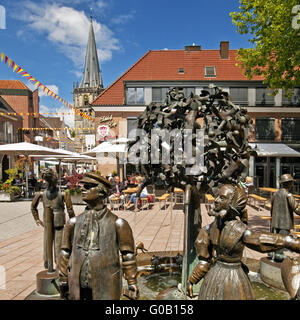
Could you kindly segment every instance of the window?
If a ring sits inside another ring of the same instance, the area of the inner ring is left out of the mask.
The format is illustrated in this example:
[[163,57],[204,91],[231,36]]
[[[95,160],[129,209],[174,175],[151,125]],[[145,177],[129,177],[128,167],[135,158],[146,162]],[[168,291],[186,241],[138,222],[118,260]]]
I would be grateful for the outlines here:
[[236,87],[230,87],[229,89],[231,100],[232,101],[235,103],[242,104],[248,104],[248,88]]
[[275,138],[275,119],[265,118],[256,118],[255,123],[255,136],[257,140],[272,140],[272,142]]
[[185,87],[187,88],[183,88],[185,97],[189,97],[191,94],[192,92],[194,95],[195,91],[195,88],[191,87]]
[[206,66],[205,69],[205,77],[216,77],[216,70],[215,66]]
[[299,141],[300,139],[300,119],[294,118],[283,118],[282,121],[281,125],[282,133],[281,140],[286,142]]
[[[6,142],[5,139],[5,126],[3,122],[0,122],[0,142]],[[20,131],[22,130],[18,130],[18,132]]]
[[296,88],[291,98],[289,98],[285,95],[286,91],[284,89],[282,92],[282,105],[299,106],[300,106],[300,88]]
[[127,91],[127,103],[130,104],[138,104],[140,105],[144,104],[144,88],[128,88]]
[[178,73],[180,74],[184,74],[184,68],[178,68]]
[[[17,138],[18,142],[23,142],[23,131],[22,130],[18,130],[17,133]],[[0,131],[1,133],[1,129]]]
[[273,91],[271,89],[265,88],[256,88],[256,105],[274,105],[274,97],[272,94]]
[[[137,118],[131,117],[133,118],[127,118],[127,137],[129,137],[130,132],[135,130],[136,128],[137,130]],[[134,133],[131,133],[131,138],[133,134]]]
[[169,89],[169,88],[164,87],[166,88],[152,88],[152,102],[164,102],[166,98],[167,93]]

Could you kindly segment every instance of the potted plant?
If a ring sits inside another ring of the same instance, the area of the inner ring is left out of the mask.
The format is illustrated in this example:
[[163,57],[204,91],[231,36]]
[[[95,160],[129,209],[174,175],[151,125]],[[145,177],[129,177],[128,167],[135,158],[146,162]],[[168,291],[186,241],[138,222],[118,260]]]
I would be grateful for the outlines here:
[[69,193],[70,193],[71,197],[72,204],[84,204],[81,194],[81,189],[79,185],[79,181],[83,178],[83,174],[82,174],[75,173],[70,176],[68,176],[65,178],[67,183],[67,187],[66,192]]
[[9,177],[5,182],[0,184],[0,201],[12,201],[21,196],[21,189],[17,186],[13,186],[12,183],[15,177],[18,173],[18,170],[16,169],[9,169],[4,171],[9,175]]

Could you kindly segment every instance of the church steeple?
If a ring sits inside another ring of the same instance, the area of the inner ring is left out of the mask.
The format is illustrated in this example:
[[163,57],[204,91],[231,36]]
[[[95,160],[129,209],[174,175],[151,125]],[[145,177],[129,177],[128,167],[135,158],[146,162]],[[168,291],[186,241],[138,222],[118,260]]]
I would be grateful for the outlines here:
[[91,12],[90,19],[90,25],[88,41],[86,54],[85,61],[84,72],[80,88],[90,88],[103,87],[102,77],[99,65],[99,63],[96,45],[95,37],[94,33],[92,17],[92,13]]

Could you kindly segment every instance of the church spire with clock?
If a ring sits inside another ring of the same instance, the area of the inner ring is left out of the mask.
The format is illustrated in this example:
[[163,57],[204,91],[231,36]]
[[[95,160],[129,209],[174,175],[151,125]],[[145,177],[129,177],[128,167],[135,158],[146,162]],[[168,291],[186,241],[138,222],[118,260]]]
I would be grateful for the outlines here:
[[[102,75],[100,69],[96,45],[92,16],[91,15],[87,48],[86,52],[83,76],[80,85],[77,83],[73,85],[73,91],[74,107],[78,110],[94,118],[94,111],[90,105],[90,103],[105,89],[103,88]],[[83,152],[95,146],[95,130],[90,129],[94,127],[94,122],[85,118],[75,113],[75,152]]]

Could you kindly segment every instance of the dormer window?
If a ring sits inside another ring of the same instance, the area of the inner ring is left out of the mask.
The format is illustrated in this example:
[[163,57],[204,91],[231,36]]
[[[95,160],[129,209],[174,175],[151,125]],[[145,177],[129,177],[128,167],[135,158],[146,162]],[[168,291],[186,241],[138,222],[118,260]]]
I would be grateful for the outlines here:
[[205,69],[205,77],[216,77],[216,67],[214,66],[206,66]]
[[178,73],[180,74],[184,74],[184,68],[178,68]]

